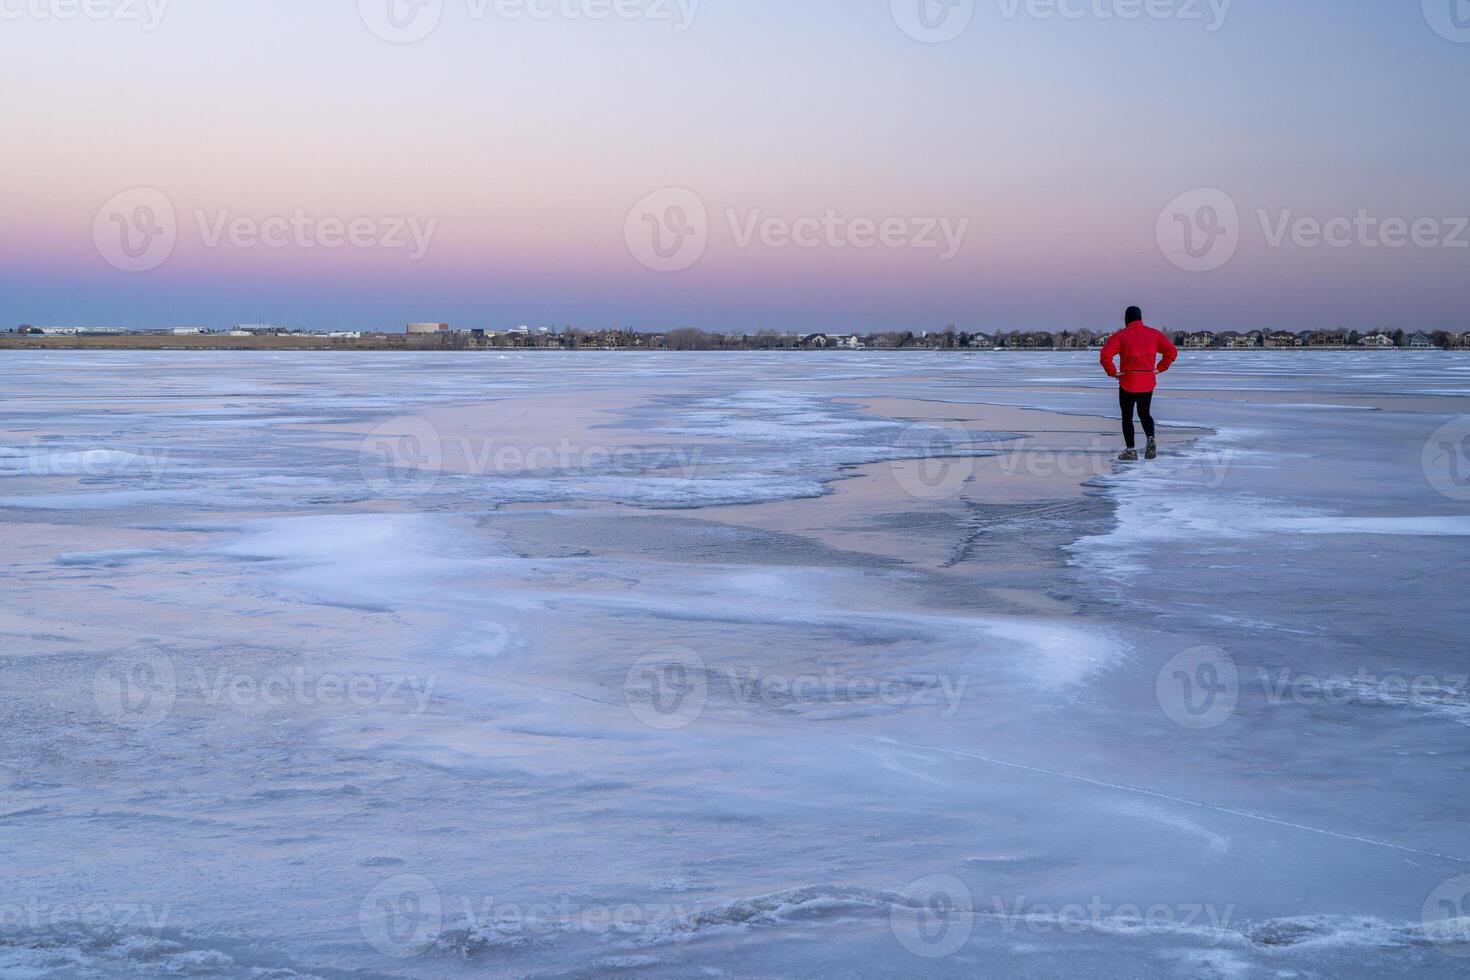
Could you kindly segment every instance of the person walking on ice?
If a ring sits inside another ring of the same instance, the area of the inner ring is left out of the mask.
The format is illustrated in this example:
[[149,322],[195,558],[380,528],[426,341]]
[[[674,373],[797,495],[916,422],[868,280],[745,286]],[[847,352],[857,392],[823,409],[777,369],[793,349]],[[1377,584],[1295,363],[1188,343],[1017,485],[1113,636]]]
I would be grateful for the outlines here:
[[[1142,310],[1134,305],[1125,312],[1125,328],[1111,336],[1100,355],[1101,364],[1108,375],[1119,380],[1119,401],[1122,414],[1122,428],[1126,449],[1118,458],[1130,462],[1139,460],[1133,417],[1136,409],[1147,440],[1145,458],[1150,460],[1157,459],[1156,429],[1151,409],[1158,376],[1168,370],[1178,357],[1178,349],[1163,333],[1144,324]],[[1121,367],[1114,363],[1121,356]]]

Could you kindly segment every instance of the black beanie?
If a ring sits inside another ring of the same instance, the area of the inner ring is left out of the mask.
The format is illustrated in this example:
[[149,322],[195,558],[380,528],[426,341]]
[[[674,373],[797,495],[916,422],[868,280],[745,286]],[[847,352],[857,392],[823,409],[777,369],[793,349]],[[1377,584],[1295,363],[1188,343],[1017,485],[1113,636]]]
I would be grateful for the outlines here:
[[1125,325],[1142,320],[1143,316],[1141,309],[1136,306],[1130,306],[1125,313]]

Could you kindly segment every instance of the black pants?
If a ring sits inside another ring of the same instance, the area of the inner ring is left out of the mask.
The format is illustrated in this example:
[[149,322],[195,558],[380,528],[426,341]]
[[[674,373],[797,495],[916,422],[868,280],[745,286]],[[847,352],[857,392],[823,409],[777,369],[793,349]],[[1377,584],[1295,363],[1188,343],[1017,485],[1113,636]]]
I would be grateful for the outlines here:
[[1136,439],[1133,418],[1135,406],[1147,439],[1155,438],[1155,424],[1151,412],[1153,392],[1137,393],[1130,392],[1119,388],[1119,400],[1122,413],[1122,428],[1126,446],[1131,449],[1135,447]]

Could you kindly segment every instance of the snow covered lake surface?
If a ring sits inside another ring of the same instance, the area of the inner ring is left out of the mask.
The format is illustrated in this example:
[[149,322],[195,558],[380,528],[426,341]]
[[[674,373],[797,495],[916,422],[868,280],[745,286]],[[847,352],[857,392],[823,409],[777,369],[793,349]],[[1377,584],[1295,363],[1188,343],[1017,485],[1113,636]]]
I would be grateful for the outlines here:
[[1470,356],[1439,353],[1186,353],[1157,400],[1165,453],[1155,464],[1116,465],[1115,396],[1092,354],[7,353],[0,410],[0,977],[603,977],[1463,977],[1470,968],[1470,714],[1466,562],[1470,541]]

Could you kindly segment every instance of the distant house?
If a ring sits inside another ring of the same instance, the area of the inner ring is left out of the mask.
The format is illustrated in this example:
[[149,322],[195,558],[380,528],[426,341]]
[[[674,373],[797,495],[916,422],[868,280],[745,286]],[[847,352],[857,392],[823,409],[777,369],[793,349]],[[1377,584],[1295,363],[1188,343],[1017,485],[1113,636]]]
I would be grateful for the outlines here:
[[850,335],[849,336],[836,338],[836,346],[843,349],[852,350],[858,350],[863,349],[865,345],[861,341],[857,335]]
[[1457,349],[1463,349],[1470,348],[1470,331],[1450,335],[1450,346]]
[[813,334],[802,337],[801,344],[802,347],[808,349],[824,349],[832,345],[826,334]]
[[1306,345],[1303,336],[1287,331],[1274,331],[1265,337],[1264,346],[1271,348],[1298,348]]
[[1188,334],[1185,339],[1183,346],[1188,349],[1204,349],[1212,347],[1216,343],[1217,335],[1212,331],[1199,331]]
[[994,349],[995,345],[993,338],[988,335],[981,333],[977,333],[969,336],[968,346],[970,349],[983,350],[990,350]]
[[1033,332],[1022,335],[1018,346],[1022,349],[1053,349],[1055,345],[1055,339],[1052,334],[1045,332]]
[[1409,349],[1416,350],[1424,350],[1433,349],[1435,345],[1432,339],[1428,336],[1421,333],[1415,333],[1408,338],[1406,345]]
[[1393,339],[1390,335],[1381,332],[1377,332],[1363,336],[1359,342],[1362,347],[1373,349],[1393,349],[1395,346]]
[[102,335],[111,335],[124,334],[129,332],[126,328],[116,327],[78,327],[56,326],[43,326],[39,327],[30,327],[28,332],[51,336]]
[[1251,331],[1243,333],[1232,331],[1228,331],[1218,337],[1222,347],[1229,349],[1253,349],[1261,346],[1263,337],[1260,331]]
[[1339,348],[1347,346],[1347,334],[1342,331],[1318,331],[1311,334],[1309,346],[1315,348]]

